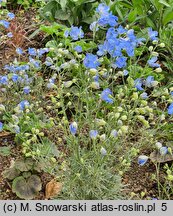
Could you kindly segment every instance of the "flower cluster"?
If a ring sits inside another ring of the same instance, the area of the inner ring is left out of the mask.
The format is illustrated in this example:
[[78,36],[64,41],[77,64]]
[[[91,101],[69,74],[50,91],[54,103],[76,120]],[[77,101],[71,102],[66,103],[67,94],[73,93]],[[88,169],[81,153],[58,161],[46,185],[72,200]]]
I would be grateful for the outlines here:
[[74,41],[80,39],[84,37],[84,33],[82,29],[82,27],[78,27],[80,28],[73,26],[72,26],[70,30],[66,30],[64,34],[65,38],[66,37],[70,36]]
[[157,86],[158,82],[154,80],[154,77],[153,76],[149,76],[144,80],[140,78],[137,78],[135,81],[135,88],[140,91],[144,90],[143,86],[150,88]]
[[[8,29],[10,26],[10,21],[14,19],[15,17],[15,15],[13,13],[9,12],[6,14],[6,19],[4,20],[0,20],[0,25],[2,25],[5,29],[9,30]],[[7,35],[7,37],[12,38],[10,37],[14,37],[13,36],[12,32],[8,32]]]

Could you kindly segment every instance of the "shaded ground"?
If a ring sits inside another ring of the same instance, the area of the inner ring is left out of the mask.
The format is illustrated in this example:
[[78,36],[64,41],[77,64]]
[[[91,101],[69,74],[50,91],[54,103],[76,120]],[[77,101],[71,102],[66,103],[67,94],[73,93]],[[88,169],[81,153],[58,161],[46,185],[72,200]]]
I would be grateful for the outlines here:
[[[2,133],[0,133],[0,147],[4,147],[6,146],[11,147],[11,154],[8,156],[4,156],[0,155],[0,200],[15,200],[20,199],[12,192],[11,185],[11,181],[7,181],[9,180],[3,178],[2,173],[5,169],[9,168],[10,164],[14,161],[21,156],[20,147],[21,146],[16,146],[15,142],[14,144],[13,136],[2,136]],[[46,199],[45,198],[45,187],[48,182],[52,180],[53,177],[50,175],[46,173],[41,173],[40,176],[42,183],[42,189],[39,193],[37,197],[34,198],[40,200]]]
[[[154,199],[159,199],[159,197],[158,184],[156,180],[156,168],[154,164],[149,160],[144,166],[139,166],[137,162],[137,159],[138,158],[134,159],[129,170],[124,174],[123,179],[122,181],[125,186],[125,187],[123,191],[124,194],[131,199],[145,199],[149,200]],[[160,199],[170,199],[173,200],[173,195],[171,191],[169,192],[167,186],[165,182],[165,176],[166,176],[164,168],[163,168],[166,163],[170,166],[172,165],[172,161],[168,161],[160,164],[159,179],[161,185],[161,194],[160,192],[161,197]],[[169,198],[168,197],[166,193],[166,190],[169,194]],[[146,155],[150,155],[149,151]],[[163,189],[162,185],[163,186],[165,187]],[[153,175],[155,175],[154,179]]]
[[[129,197],[130,197],[133,199],[141,199],[141,192],[145,192],[144,199],[148,199],[157,198],[158,195],[157,184],[152,178],[152,174],[156,173],[155,172],[155,167],[152,163],[148,163],[144,166],[139,166],[136,161],[134,162],[133,162],[130,168],[125,174],[123,178],[123,183],[125,186],[125,188],[123,192]],[[133,191],[133,195],[132,193]]]

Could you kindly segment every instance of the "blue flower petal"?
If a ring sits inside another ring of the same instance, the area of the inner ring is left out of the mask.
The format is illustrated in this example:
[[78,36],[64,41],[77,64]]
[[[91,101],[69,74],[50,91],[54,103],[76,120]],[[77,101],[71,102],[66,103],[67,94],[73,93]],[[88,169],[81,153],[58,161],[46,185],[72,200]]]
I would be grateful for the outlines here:
[[141,167],[142,166],[147,162],[149,157],[145,155],[140,155],[138,158],[138,163]]
[[166,147],[162,147],[159,149],[161,156],[162,154],[162,156],[167,154],[168,152],[168,148]]
[[76,122],[72,122],[69,127],[70,131],[72,134],[73,135],[75,135],[77,132],[77,123]]
[[95,139],[97,137],[98,133],[98,131],[96,130],[90,130],[89,134],[90,136],[90,138]]

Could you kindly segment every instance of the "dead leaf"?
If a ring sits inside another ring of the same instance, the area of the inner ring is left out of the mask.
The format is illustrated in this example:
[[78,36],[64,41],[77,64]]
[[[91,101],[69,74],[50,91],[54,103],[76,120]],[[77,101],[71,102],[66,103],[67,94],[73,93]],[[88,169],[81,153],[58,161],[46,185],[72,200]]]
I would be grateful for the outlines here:
[[0,133],[0,138],[3,139],[7,138],[10,139],[14,139],[15,136],[16,135],[12,133],[7,131],[3,131],[1,132]]
[[54,179],[52,179],[48,184],[47,182],[45,193],[46,199],[54,198],[56,196],[61,192],[62,188],[62,183],[58,182]]
[[169,154],[163,155],[165,156],[159,155],[161,154],[157,151],[155,151],[150,154],[150,158],[153,163],[158,162],[159,163],[163,163],[171,161],[173,161],[173,155]]

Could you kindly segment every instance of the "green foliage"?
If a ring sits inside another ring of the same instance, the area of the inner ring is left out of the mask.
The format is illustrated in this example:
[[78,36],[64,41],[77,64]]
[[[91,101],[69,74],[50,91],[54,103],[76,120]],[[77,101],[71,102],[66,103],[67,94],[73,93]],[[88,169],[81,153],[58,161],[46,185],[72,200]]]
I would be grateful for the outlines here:
[[20,176],[14,179],[12,186],[12,190],[19,198],[28,200],[29,199],[33,199],[41,189],[42,188],[42,184],[40,178],[36,175],[31,175],[30,177],[26,179],[22,176]]
[[40,178],[40,177],[35,174],[31,174],[33,173],[36,173],[36,169],[38,171],[37,166],[38,168],[38,163],[31,158],[19,158],[21,159],[17,159],[12,166],[4,171],[3,174],[4,178],[6,178],[10,180],[12,180],[12,190],[19,198],[26,199],[33,199],[41,189],[42,185]]
[[60,199],[76,199],[83,200],[81,199],[90,200],[95,200],[112,199],[116,200],[117,199],[123,199],[121,192],[122,187],[121,180],[120,176],[114,174],[110,167],[111,167],[109,163],[103,158],[99,155],[93,155],[92,150],[91,153],[82,151],[80,160],[76,159],[75,157],[71,157],[69,161],[70,166],[68,172],[66,172],[64,182],[65,187],[63,187],[62,196],[57,197]]
[[31,158],[25,158],[27,159],[22,158],[24,159],[19,159],[15,161],[15,166],[18,170],[22,172],[31,170],[33,166],[34,162]]
[[12,180],[16,178],[18,175],[19,177],[20,171],[15,167],[11,167],[7,169],[6,169],[3,173],[4,178],[6,178],[10,180]]
[[11,153],[11,147],[0,147],[0,155],[3,156],[9,156]]
[[40,11],[41,16],[50,21],[57,21],[61,23],[69,26],[74,25],[81,25],[82,23],[86,23],[90,24],[94,19],[93,14],[94,16],[94,10],[97,5],[98,5],[98,1],[94,0],[50,0]]
[[[158,30],[161,28],[162,30],[162,28],[173,20],[173,4],[172,0],[135,0],[129,1],[123,0],[119,0],[114,2],[110,1],[109,3],[115,14],[116,13],[123,21],[126,16],[127,20],[131,23],[129,24],[132,25],[137,22],[137,23],[144,24],[145,28],[147,26]],[[127,16],[125,15],[128,14]]]

